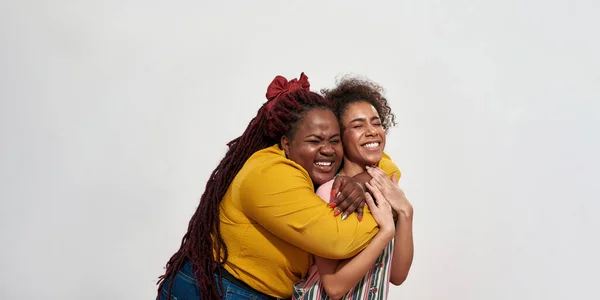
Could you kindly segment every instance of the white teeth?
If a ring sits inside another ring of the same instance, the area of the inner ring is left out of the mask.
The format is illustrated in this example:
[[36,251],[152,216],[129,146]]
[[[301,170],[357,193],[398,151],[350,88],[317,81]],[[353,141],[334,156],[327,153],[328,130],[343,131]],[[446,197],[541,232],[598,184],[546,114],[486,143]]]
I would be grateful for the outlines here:
[[374,143],[369,143],[364,145],[364,147],[369,148],[373,148],[379,146],[379,143],[377,142],[372,142]]
[[323,166],[331,166],[332,164],[332,162],[315,162],[316,165]]

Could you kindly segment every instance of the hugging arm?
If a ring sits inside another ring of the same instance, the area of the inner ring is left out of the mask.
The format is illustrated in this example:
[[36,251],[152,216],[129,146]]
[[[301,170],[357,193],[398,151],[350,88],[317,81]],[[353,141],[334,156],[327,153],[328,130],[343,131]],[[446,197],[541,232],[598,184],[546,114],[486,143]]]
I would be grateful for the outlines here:
[[333,210],[316,195],[309,174],[283,159],[263,169],[258,169],[247,174],[239,184],[239,192],[244,196],[240,204],[244,213],[261,226],[275,235],[293,245],[315,255],[332,259],[345,259],[354,256],[366,247],[379,230],[376,222],[370,214],[366,214],[362,222],[354,218],[350,218],[343,221],[339,218],[333,218]]
[[315,260],[322,280],[323,286],[329,297],[333,299],[339,299],[351,290],[368,272],[373,266],[383,250],[389,243],[393,237],[393,233],[380,231],[373,239],[367,248],[354,257],[343,261],[327,259],[321,257],[315,256]]
[[[351,290],[368,272],[373,266],[385,247],[389,244],[394,236],[394,224],[391,212],[391,208],[385,199],[380,194],[376,195],[378,206],[367,192],[365,196],[368,205],[374,217],[380,225],[380,230],[367,247],[357,255],[349,259],[343,261],[333,260],[315,256],[315,261],[317,265],[324,289],[329,297],[333,299],[339,299]],[[321,192],[323,188],[327,189],[330,188],[321,186],[317,192],[322,197],[326,196],[329,192]]]

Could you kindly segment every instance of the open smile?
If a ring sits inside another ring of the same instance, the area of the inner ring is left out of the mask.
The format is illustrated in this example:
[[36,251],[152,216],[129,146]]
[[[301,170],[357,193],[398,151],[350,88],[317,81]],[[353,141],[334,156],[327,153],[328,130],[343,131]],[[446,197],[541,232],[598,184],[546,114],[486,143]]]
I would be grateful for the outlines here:
[[318,160],[320,161],[315,161],[313,164],[318,171],[325,173],[329,173],[334,171],[333,169],[334,165],[334,161],[326,160]]
[[370,151],[378,151],[380,150],[381,142],[379,141],[372,141],[361,145],[361,147],[362,147]]

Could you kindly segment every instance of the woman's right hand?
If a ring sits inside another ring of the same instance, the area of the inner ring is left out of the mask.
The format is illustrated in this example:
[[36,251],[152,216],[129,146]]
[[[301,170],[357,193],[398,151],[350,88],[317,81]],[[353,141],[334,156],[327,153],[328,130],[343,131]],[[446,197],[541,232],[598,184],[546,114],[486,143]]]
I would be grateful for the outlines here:
[[365,200],[370,210],[373,217],[378,224],[380,228],[380,232],[384,232],[393,234],[395,231],[395,222],[393,216],[392,209],[389,203],[378,189],[374,187],[373,195],[376,200],[376,204],[370,193],[365,193]]
[[413,212],[412,204],[408,201],[404,193],[397,183],[395,175],[391,180],[384,171],[377,167],[368,167],[367,171],[373,178],[367,183],[365,185],[369,191],[373,192],[374,188],[382,193],[382,194],[389,202],[393,210],[399,215],[401,214],[408,218],[412,218]]

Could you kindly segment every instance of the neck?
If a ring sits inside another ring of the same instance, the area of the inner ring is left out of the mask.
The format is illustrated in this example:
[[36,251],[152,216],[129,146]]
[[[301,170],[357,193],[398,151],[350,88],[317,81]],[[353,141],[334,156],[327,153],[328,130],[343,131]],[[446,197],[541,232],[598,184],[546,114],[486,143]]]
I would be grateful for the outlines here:
[[365,171],[367,165],[351,161],[345,157],[344,160],[344,164],[343,168],[340,172],[341,175],[352,177],[361,173]]

